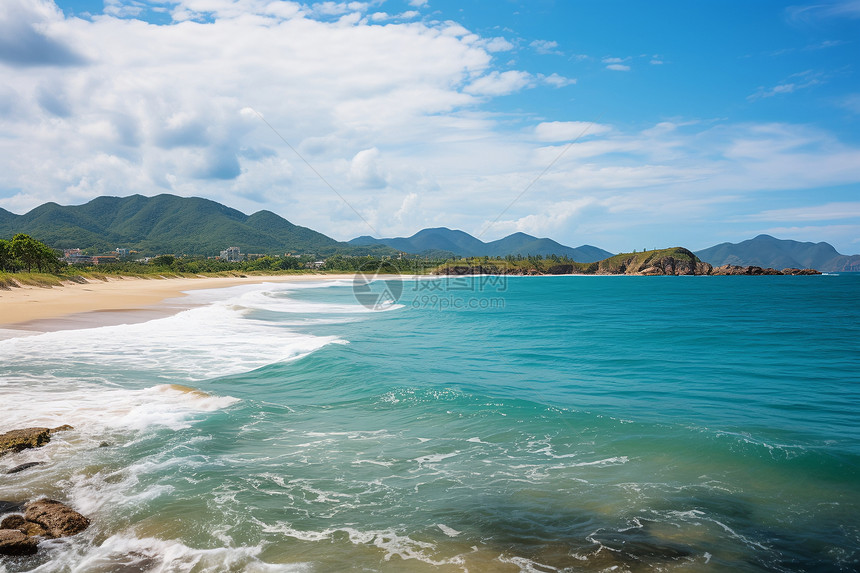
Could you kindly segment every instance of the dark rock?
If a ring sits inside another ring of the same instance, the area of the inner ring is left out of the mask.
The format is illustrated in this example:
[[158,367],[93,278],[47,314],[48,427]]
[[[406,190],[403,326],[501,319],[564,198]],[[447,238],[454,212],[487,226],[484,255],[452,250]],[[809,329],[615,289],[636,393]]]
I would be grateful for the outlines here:
[[65,424],[58,427],[50,429],[50,434],[52,434],[63,431],[73,430],[75,428],[67,424]]
[[46,462],[35,461],[37,462],[29,462],[21,464],[7,471],[6,474],[15,474],[35,466],[41,465]]
[[0,514],[11,512],[23,511],[24,504],[22,503],[4,500],[0,500]]
[[38,447],[42,446],[50,441],[50,428],[35,427],[29,428],[13,430],[0,435],[0,455],[11,452],[18,452],[25,449]]
[[58,501],[47,499],[41,499],[34,502],[28,503],[25,508],[25,520],[41,525],[51,537],[63,537],[78,534],[89,526],[90,520],[66,505]]
[[39,524],[28,521],[21,515],[9,515],[0,522],[0,529],[17,529],[29,537],[38,536],[44,536],[48,533]]
[[0,529],[0,554],[5,555],[31,555],[36,553],[37,549],[37,540],[28,536],[16,529]]
[[819,271],[814,269],[806,268],[808,269],[787,268],[782,270],[782,274],[787,275],[799,276],[814,275],[818,275],[823,274]]
[[104,441],[100,443],[98,447],[100,448],[104,448],[111,447],[112,443],[111,445],[109,442]]

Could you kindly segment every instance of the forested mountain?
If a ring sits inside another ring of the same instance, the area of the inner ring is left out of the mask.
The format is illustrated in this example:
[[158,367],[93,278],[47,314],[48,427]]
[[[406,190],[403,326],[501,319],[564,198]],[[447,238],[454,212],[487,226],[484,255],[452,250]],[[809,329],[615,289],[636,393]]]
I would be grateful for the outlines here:
[[442,227],[424,229],[408,238],[399,237],[378,239],[367,236],[358,237],[348,242],[353,245],[364,245],[383,244],[408,253],[427,254],[451,253],[460,256],[481,256],[502,257],[508,255],[551,255],[566,256],[578,262],[595,262],[613,255],[609,252],[589,245],[584,245],[574,248],[562,245],[550,239],[536,237],[523,233],[516,233],[492,242],[484,242],[462,231]]
[[120,247],[137,250],[143,253],[169,253],[195,255],[215,255],[227,247],[236,246],[246,253],[281,254],[287,251],[325,255],[337,252],[358,254],[370,251],[380,254],[391,254],[393,250],[382,246],[358,249],[308,228],[295,225],[270,211],[261,211],[249,216],[211,200],[200,198],[188,198],[165,194],[152,197],[137,195],[126,197],[99,197],[83,205],[61,206],[55,203],[46,203],[23,215],[16,215],[0,209],[0,238],[9,237],[15,233],[27,233],[54,248],[79,248],[105,252]]
[[779,239],[764,234],[739,243],[723,243],[694,253],[702,260],[715,266],[729,264],[741,266],[753,265],[778,269],[791,268],[813,268],[823,272],[860,271],[860,255],[849,256],[838,253],[833,246],[825,242],[815,243]]

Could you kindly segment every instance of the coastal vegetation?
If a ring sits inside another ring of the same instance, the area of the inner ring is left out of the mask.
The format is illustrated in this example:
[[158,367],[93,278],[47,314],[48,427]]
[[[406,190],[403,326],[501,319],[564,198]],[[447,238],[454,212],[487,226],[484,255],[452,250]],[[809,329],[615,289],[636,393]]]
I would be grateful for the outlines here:
[[14,272],[20,270],[26,270],[29,274],[35,267],[39,272],[48,271],[58,271],[62,264],[59,260],[56,252],[45,244],[23,233],[14,234],[12,241],[0,240],[0,272]]

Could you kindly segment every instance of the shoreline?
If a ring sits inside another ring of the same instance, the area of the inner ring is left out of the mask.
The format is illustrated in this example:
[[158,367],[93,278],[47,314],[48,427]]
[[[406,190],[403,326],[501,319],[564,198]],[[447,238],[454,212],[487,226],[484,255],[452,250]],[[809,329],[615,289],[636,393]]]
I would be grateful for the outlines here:
[[114,324],[145,321],[177,313],[190,307],[181,302],[188,292],[194,290],[225,288],[247,284],[260,284],[266,282],[304,282],[353,279],[355,274],[308,274],[304,275],[275,275],[236,277],[208,277],[149,279],[134,277],[119,277],[83,283],[66,283],[61,287],[24,286],[10,290],[0,290],[0,339],[74,328],[90,328]]

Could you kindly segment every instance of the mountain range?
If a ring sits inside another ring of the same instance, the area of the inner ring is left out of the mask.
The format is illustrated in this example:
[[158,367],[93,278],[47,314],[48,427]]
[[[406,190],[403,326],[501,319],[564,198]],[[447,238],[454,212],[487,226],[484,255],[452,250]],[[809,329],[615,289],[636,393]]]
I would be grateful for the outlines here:
[[[495,241],[485,242],[462,231],[442,227],[425,229],[409,237],[385,238],[359,237],[348,242],[341,242],[309,228],[296,225],[270,211],[263,210],[249,215],[207,199],[164,194],[156,196],[99,197],[83,205],[61,206],[53,202],[44,204],[23,215],[18,215],[0,208],[0,238],[9,239],[16,233],[26,233],[54,248],[80,248],[90,251],[111,251],[118,247],[130,248],[146,254],[169,253],[195,255],[213,255],[230,246],[238,246],[245,253],[281,254],[285,252],[304,253],[326,256],[337,253],[351,255],[393,255],[399,252],[438,257],[462,256],[551,255],[566,256],[578,262],[594,262],[608,258],[613,254],[590,244],[572,248],[547,238],[539,238],[523,233],[516,233]],[[742,266],[814,268],[824,272],[860,271],[860,255],[843,255],[827,242],[815,243],[778,239],[768,235],[761,235],[739,243],[723,243],[694,253],[702,260],[715,266],[730,264]]]
[[211,200],[193,197],[189,198],[163,194],[158,196],[98,197],[83,205],[64,207],[50,201],[21,216],[0,209],[0,237],[10,237],[15,233],[26,233],[54,248],[79,248],[96,251],[111,251],[118,247],[128,248],[151,254],[166,253],[197,255],[213,255],[230,246],[239,246],[244,253],[281,254],[287,251],[325,255],[337,252],[353,254],[394,254],[394,250],[383,246],[356,248],[308,228],[295,225],[270,211],[259,211],[250,216]]
[[469,234],[462,231],[441,227],[424,229],[409,237],[386,238],[378,239],[368,236],[357,237],[348,243],[356,246],[385,245],[404,252],[434,256],[454,256],[475,257],[479,256],[502,257],[509,255],[537,255],[546,256],[551,255],[566,256],[577,262],[595,262],[609,257],[614,254],[590,245],[584,245],[574,248],[562,245],[548,238],[539,238],[523,233],[515,233],[495,241],[485,242]]
[[831,244],[824,242],[816,243],[779,239],[763,234],[739,243],[723,243],[695,252],[700,259],[715,266],[728,264],[742,266],[751,265],[778,269],[791,268],[812,268],[825,272],[860,272],[860,255],[841,255]]

